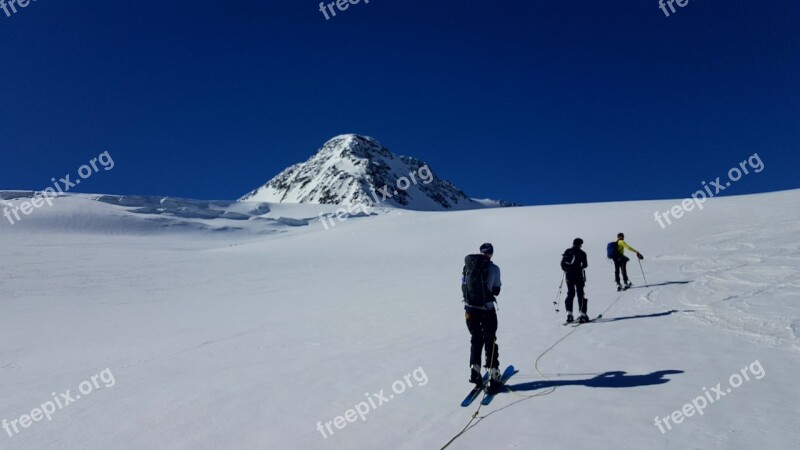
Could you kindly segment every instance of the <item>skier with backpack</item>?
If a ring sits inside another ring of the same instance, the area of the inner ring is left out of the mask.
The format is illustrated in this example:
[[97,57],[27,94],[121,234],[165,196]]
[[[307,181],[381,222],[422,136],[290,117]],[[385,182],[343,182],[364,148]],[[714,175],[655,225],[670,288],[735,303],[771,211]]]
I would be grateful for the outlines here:
[[[636,250],[627,244],[624,240],[624,233],[618,233],[616,240],[611,242],[607,245],[607,257],[613,260],[615,268],[615,279],[617,286],[617,291],[627,290],[633,284],[629,281],[627,271],[627,264],[630,259],[624,255],[624,251],[626,248],[636,254],[639,260],[643,260],[644,256]],[[624,283],[624,286],[620,282],[620,272],[621,270]]]
[[481,374],[481,353],[485,351],[489,382],[488,390],[490,394],[499,392],[502,387],[502,381],[499,369],[499,360],[498,347],[496,343],[497,320],[496,307],[496,296],[500,294],[501,283],[499,267],[492,262],[493,252],[493,246],[489,243],[485,243],[480,246],[480,254],[472,254],[465,257],[465,263],[462,273],[462,289],[465,312],[466,324],[471,336],[470,367],[471,372],[469,381],[479,387],[484,383]]
[[589,321],[587,313],[587,300],[584,293],[585,281],[585,270],[588,266],[587,255],[581,248],[583,244],[583,240],[580,237],[573,240],[573,246],[569,248],[562,254],[561,267],[564,272],[568,290],[565,302],[567,313],[567,318],[566,322],[570,323],[574,321],[573,310],[573,300],[577,292],[579,310],[580,314],[579,319],[579,323],[585,323]]

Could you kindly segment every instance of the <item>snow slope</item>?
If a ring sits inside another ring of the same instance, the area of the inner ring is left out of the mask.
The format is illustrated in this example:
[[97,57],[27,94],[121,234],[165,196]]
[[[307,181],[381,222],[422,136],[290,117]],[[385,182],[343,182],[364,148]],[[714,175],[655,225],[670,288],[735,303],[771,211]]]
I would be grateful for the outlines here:
[[[390,210],[373,216],[348,219],[327,230],[317,219],[320,205],[223,205],[193,201],[172,203],[150,198],[98,201],[92,196],[65,196],[11,226],[1,216],[0,237],[4,276],[0,280],[0,420],[15,420],[69,388],[74,396],[82,382],[108,368],[115,380],[10,437],[0,428],[0,449],[101,448],[439,449],[466,425],[476,408],[457,406],[468,390],[468,336],[458,289],[463,256],[491,240],[503,275],[498,334],[501,365],[512,363],[521,370],[509,383],[517,392],[499,395],[450,448],[639,449],[789,449],[800,440],[797,417],[800,334],[800,190],[759,195],[714,198],[663,230],[652,220],[655,210],[666,211],[677,200],[432,212]],[[584,239],[589,261],[587,292],[590,314],[604,313],[604,321],[575,328],[564,327],[552,304],[560,281],[559,256],[577,235]],[[605,260],[605,245],[620,230],[646,257],[643,265],[650,287],[643,287],[638,263],[628,265],[636,287],[620,295],[613,287],[611,264]],[[723,394],[730,376],[758,360],[763,372],[679,424],[662,434],[654,423],[721,383]],[[316,428],[371,398],[377,406],[326,437]],[[303,220],[307,226],[289,226],[273,216]],[[399,395],[391,392],[397,381],[412,385]],[[209,212],[213,208],[247,217]],[[378,406],[380,390],[389,401]],[[192,206],[193,214],[174,214]]]

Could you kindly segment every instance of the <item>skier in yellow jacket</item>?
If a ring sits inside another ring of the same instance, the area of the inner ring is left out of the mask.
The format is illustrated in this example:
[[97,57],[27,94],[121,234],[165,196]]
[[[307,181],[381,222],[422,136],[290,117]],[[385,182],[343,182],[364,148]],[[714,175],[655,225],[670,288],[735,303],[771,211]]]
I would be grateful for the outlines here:
[[[624,255],[624,250],[627,249],[635,253],[640,260],[644,259],[643,255],[629,245],[624,240],[624,233],[618,233],[617,238],[617,252],[613,258],[615,269],[615,280],[617,284],[617,290],[620,291],[624,289],[627,289],[632,285],[628,279],[627,268],[628,257]],[[624,287],[620,282],[620,272],[621,270],[624,283]]]

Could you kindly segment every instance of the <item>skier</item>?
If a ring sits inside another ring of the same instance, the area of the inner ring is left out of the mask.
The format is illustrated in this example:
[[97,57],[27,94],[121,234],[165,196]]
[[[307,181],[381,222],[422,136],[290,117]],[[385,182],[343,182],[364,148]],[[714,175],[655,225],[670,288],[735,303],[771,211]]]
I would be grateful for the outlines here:
[[465,257],[465,265],[462,271],[462,290],[465,307],[466,324],[471,336],[470,366],[471,372],[469,381],[477,386],[482,386],[481,366],[482,350],[486,355],[486,366],[489,372],[489,380],[488,393],[498,393],[502,387],[502,381],[499,369],[499,360],[498,347],[496,343],[496,332],[498,324],[496,310],[496,296],[500,294],[501,284],[500,268],[491,261],[493,254],[493,246],[489,243],[485,243],[480,246],[480,254],[469,255]]
[[[640,261],[644,259],[643,255],[627,244],[624,240],[624,233],[618,233],[615,248],[616,252],[612,252],[612,260],[614,261],[615,271],[615,279],[618,291],[630,288],[632,284],[629,280],[626,266],[629,259],[628,257],[624,255],[624,249],[626,248],[635,253]],[[624,287],[620,282],[620,272],[621,270],[624,283]]]
[[573,311],[573,300],[577,290],[578,303],[580,315],[579,322],[584,323],[589,321],[587,313],[587,300],[584,293],[585,279],[585,270],[588,266],[587,255],[581,248],[584,241],[580,238],[576,238],[573,242],[573,246],[565,251],[562,256],[561,267],[565,274],[568,289],[565,304],[567,312],[567,323],[574,322]]

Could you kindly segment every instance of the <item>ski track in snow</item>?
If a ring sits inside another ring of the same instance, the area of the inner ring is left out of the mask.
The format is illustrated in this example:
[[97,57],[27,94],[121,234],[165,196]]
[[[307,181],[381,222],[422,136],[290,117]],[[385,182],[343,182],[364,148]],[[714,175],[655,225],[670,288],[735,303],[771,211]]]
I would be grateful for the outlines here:
[[[678,270],[688,278],[696,278],[689,288],[681,294],[680,303],[699,310],[692,318],[706,325],[718,327],[738,334],[748,336],[758,342],[778,346],[786,345],[800,351],[795,323],[797,318],[780,314],[785,310],[778,305],[765,304],[760,299],[764,293],[770,293],[772,299],[781,298],[791,301],[800,290],[800,274],[798,268],[800,257],[800,246],[761,238],[758,243],[742,242],[747,236],[764,234],[752,228],[727,232],[692,243],[698,248],[718,256],[701,259],[692,258],[687,255],[662,258],[661,261],[684,260]],[[797,235],[800,228],[795,224],[781,232]]]

